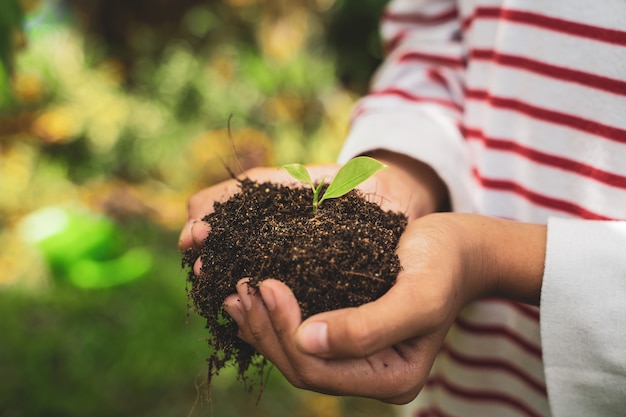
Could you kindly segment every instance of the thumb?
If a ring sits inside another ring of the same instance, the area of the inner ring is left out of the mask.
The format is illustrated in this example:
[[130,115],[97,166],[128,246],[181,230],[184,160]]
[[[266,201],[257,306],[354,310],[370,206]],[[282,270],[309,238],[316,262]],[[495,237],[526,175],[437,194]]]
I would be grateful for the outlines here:
[[377,300],[355,308],[349,308],[325,312],[311,317],[302,323],[296,334],[296,344],[301,351],[326,358],[365,357],[378,351],[414,337],[429,334],[439,327],[432,322],[433,316],[428,317],[427,309],[419,308],[420,300],[412,296],[416,292],[407,288],[406,280],[399,280],[384,296]]

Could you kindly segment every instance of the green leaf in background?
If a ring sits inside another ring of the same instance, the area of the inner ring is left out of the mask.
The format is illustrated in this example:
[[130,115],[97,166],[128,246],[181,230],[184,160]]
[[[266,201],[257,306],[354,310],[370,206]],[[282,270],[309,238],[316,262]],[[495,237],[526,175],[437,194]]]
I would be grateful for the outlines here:
[[356,187],[380,169],[386,168],[386,165],[370,157],[361,156],[350,160],[339,170],[320,200],[319,204],[326,199],[339,197],[347,193]]

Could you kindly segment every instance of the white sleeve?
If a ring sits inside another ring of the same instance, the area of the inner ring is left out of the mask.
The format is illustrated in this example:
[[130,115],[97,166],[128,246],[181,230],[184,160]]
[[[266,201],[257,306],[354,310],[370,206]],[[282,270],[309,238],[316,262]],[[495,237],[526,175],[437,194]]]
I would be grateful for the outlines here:
[[383,39],[388,54],[373,80],[370,93],[357,104],[350,133],[339,157],[339,162],[344,163],[352,157],[377,149],[384,149],[404,154],[430,165],[448,186],[454,211],[470,211],[470,173],[468,150],[460,130],[463,98],[464,54],[460,37],[460,24],[456,0],[396,0],[391,2],[382,17],[381,27]]
[[626,221],[593,221],[556,219],[549,219],[546,261],[541,298],[541,332],[545,370],[549,399],[554,417],[591,416],[622,416],[626,414]]

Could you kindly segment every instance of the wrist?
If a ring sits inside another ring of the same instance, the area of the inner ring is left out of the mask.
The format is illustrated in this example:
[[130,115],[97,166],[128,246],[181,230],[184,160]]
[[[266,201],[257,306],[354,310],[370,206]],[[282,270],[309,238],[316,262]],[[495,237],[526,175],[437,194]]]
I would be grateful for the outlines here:
[[547,231],[546,225],[533,224],[503,220],[497,220],[499,233],[498,239],[491,242],[494,247],[493,251],[498,266],[492,279],[497,282],[495,295],[517,301],[535,305],[539,305],[545,262]]
[[481,215],[457,213],[439,213],[427,216],[419,221],[422,225],[429,225],[435,229],[447,248],[450,262],[457,262],[459,272],[456,278],[456,286],[462,296],[460,303],[464,305],[476,299],[487,297],[499,297],[521,302],[538,305],[540,297],[546,246],[546,226],[510,221]]
[[478,215],[459,215],[465,229],[464,234],[475,238],[465,238],[470,247],[466,252],[467,256],[471,257],[472,272],[478,282],[477,296],[493,296],[536,305],[539,303],[544,266],[546,246],[546,227],[542,225],[519,222]]

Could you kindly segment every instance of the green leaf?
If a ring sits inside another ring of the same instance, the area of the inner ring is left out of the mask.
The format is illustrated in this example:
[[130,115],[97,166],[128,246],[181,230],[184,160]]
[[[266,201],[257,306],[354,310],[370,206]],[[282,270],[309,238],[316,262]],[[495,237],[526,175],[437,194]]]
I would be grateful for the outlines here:
[[283,168],[292,176],[296,179],[311,185],[312,189],[314,187],[310,176],[305,166],[301,164],[295,163],[284,165],[283,164]]
[[353,189],[366,180],[372,175],[379,170],[387,166],[370,157],[361,156],[350,160],[339,170],[320,200],[319,205],[325,199],[341,197]]

